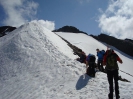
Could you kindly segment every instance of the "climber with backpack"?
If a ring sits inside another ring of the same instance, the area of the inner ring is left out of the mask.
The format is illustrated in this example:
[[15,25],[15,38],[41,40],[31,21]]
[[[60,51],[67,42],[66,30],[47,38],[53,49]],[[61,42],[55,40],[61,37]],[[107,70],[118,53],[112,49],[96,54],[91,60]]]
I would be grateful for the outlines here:
[[103,63],[103,58],[105,54],[105,51],[103,50],[100,51],[99,49],[96,49],[98,58],[97,63],[99,71],[100,71],[104,72]]
[[[86,72],[89,76],[94,77],[95,77],[95,59],[96,61],[95,55],[91,54],[89,54],[86,59]],[[89,66],[89,67],[88,68],[88,66]]]
[[119,67],[118,66],[117,61],[119,61],[119,63],[123,63],[119,56],[115,53],[113,49],[108,49],[106,52],[106,53],[103,60],[103,65],[106,65],[107,75],[109,85],[109,89],[110,93],[108,95],[109,99],[113,99],[113,80],[114,78],[115,86],[115,91],[116,99],[119,99],[120,98],[119,94],[119,90],[118,79],[119,79],[118,74]]

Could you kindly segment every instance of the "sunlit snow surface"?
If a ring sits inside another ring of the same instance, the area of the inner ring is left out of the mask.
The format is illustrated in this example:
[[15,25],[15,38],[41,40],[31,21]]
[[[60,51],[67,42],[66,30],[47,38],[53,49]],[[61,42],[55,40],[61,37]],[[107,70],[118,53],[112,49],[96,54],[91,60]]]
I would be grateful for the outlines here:
[[[4,37],[0,38],[0,99],[107,99],[108,91],[108,84],[106,74],[97,71],[95,78],[91,78],[85,74],[85,65],[78,62],[74,60],[77,56],[73,55],[72,49],[59,37],[55,33],[51,32],[44,27],[36,21],[25,24],[14,31]],[[83,49],[87,54],[90,53],[96,54],[95,49],[97,48],[101,48],[105,49],[106,47],[101,43],[86,35],[82,34],[75,36],[72,41],[71,34],[70,36],[72,44],[76,44],[79,48],[83,48]],[[120,95],[122,99],[132,99],[133,95],[133,83],[130,83],[119,81],[120,89]],[[130,73],[131,69],[132,59],[126,57],[118,53],[123,60],[124,63],[119,65],[123,71]],[[85,46],[89,40],[90,45],[87,47]],[[132,81],[133,78],[127,75],[126,76],[132,78],[128,80]],[[78,39],[85,37],[87,39]],[[95,43],[95,48],[94,46]]]

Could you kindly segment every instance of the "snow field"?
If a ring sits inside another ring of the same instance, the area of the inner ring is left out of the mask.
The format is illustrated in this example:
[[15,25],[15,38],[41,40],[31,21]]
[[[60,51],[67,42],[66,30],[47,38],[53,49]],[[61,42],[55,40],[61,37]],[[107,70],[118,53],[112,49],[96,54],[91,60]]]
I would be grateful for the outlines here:
[[[85,65],[78,62],[74,60],[77,56],[73,55],[72,49],[59,37],[55,33],[51,32],[44,27],[36,21],[25,24],[11,33],[1,38],[0,39],[0,95],[0,99],[71,99],[107,99],[108,91],[108,84],[106,74],[97,71],[95,78],[91,78],[85,74],[85,69],[86,69]],[[119,81],[120,87],[120,95],[122,99],[132,99],[133,95],[133,84],[131,83],[123,82]]]

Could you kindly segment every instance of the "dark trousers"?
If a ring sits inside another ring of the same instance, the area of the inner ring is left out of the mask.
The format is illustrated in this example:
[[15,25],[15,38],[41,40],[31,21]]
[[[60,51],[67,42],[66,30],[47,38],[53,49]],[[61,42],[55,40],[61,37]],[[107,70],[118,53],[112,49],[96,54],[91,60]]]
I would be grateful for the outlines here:
[[109,95],[109,99],[113,99],[113,80],[114,78],[115,85],[115,89],[116,99],[119,99],[119,91],[118,78],[118,70],[117,69],[115,70],[107,70],[107,75],[109,86],[109,91],[110,91]]
[[103,63],[103,61],[102,60],[98,60],[98,69],[103,72],[104,72]]
[[91,76],[95,77],[95,66],[94,68],[95,64],[96,63],[89,63],[88,71],[88,75]]

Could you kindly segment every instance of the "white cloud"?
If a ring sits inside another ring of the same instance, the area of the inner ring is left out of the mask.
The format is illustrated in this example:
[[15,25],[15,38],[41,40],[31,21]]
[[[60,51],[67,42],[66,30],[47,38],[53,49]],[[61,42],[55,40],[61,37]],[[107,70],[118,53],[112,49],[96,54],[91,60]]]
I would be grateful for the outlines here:
[[100,12],[102,12],[101,16],[99,18],[99,27],[101,28],[101,32],[106,33],[112,36],[114,36],[118,38],[123,39],[128,38],[133,39],[133,1],[131,0],[119,0],[115,1],[111,0],[109,5],[106,11],[104,12],[103,13],[100,9]]
[[32,1],[20,0],[0,0],[0,3],[4,9],[5,13],[6,13],[6,17],[3,22],[4,25],[9,25],[18,27],[19,26],[33,19],[34,19],[35,14],[36,16],[38,5],[39,4]]
[[45,20],[47,21],[43,20],[38,20],[38,22],[48,29],[52,31],[53,30],[55,30],[55,23],[52,21]]

